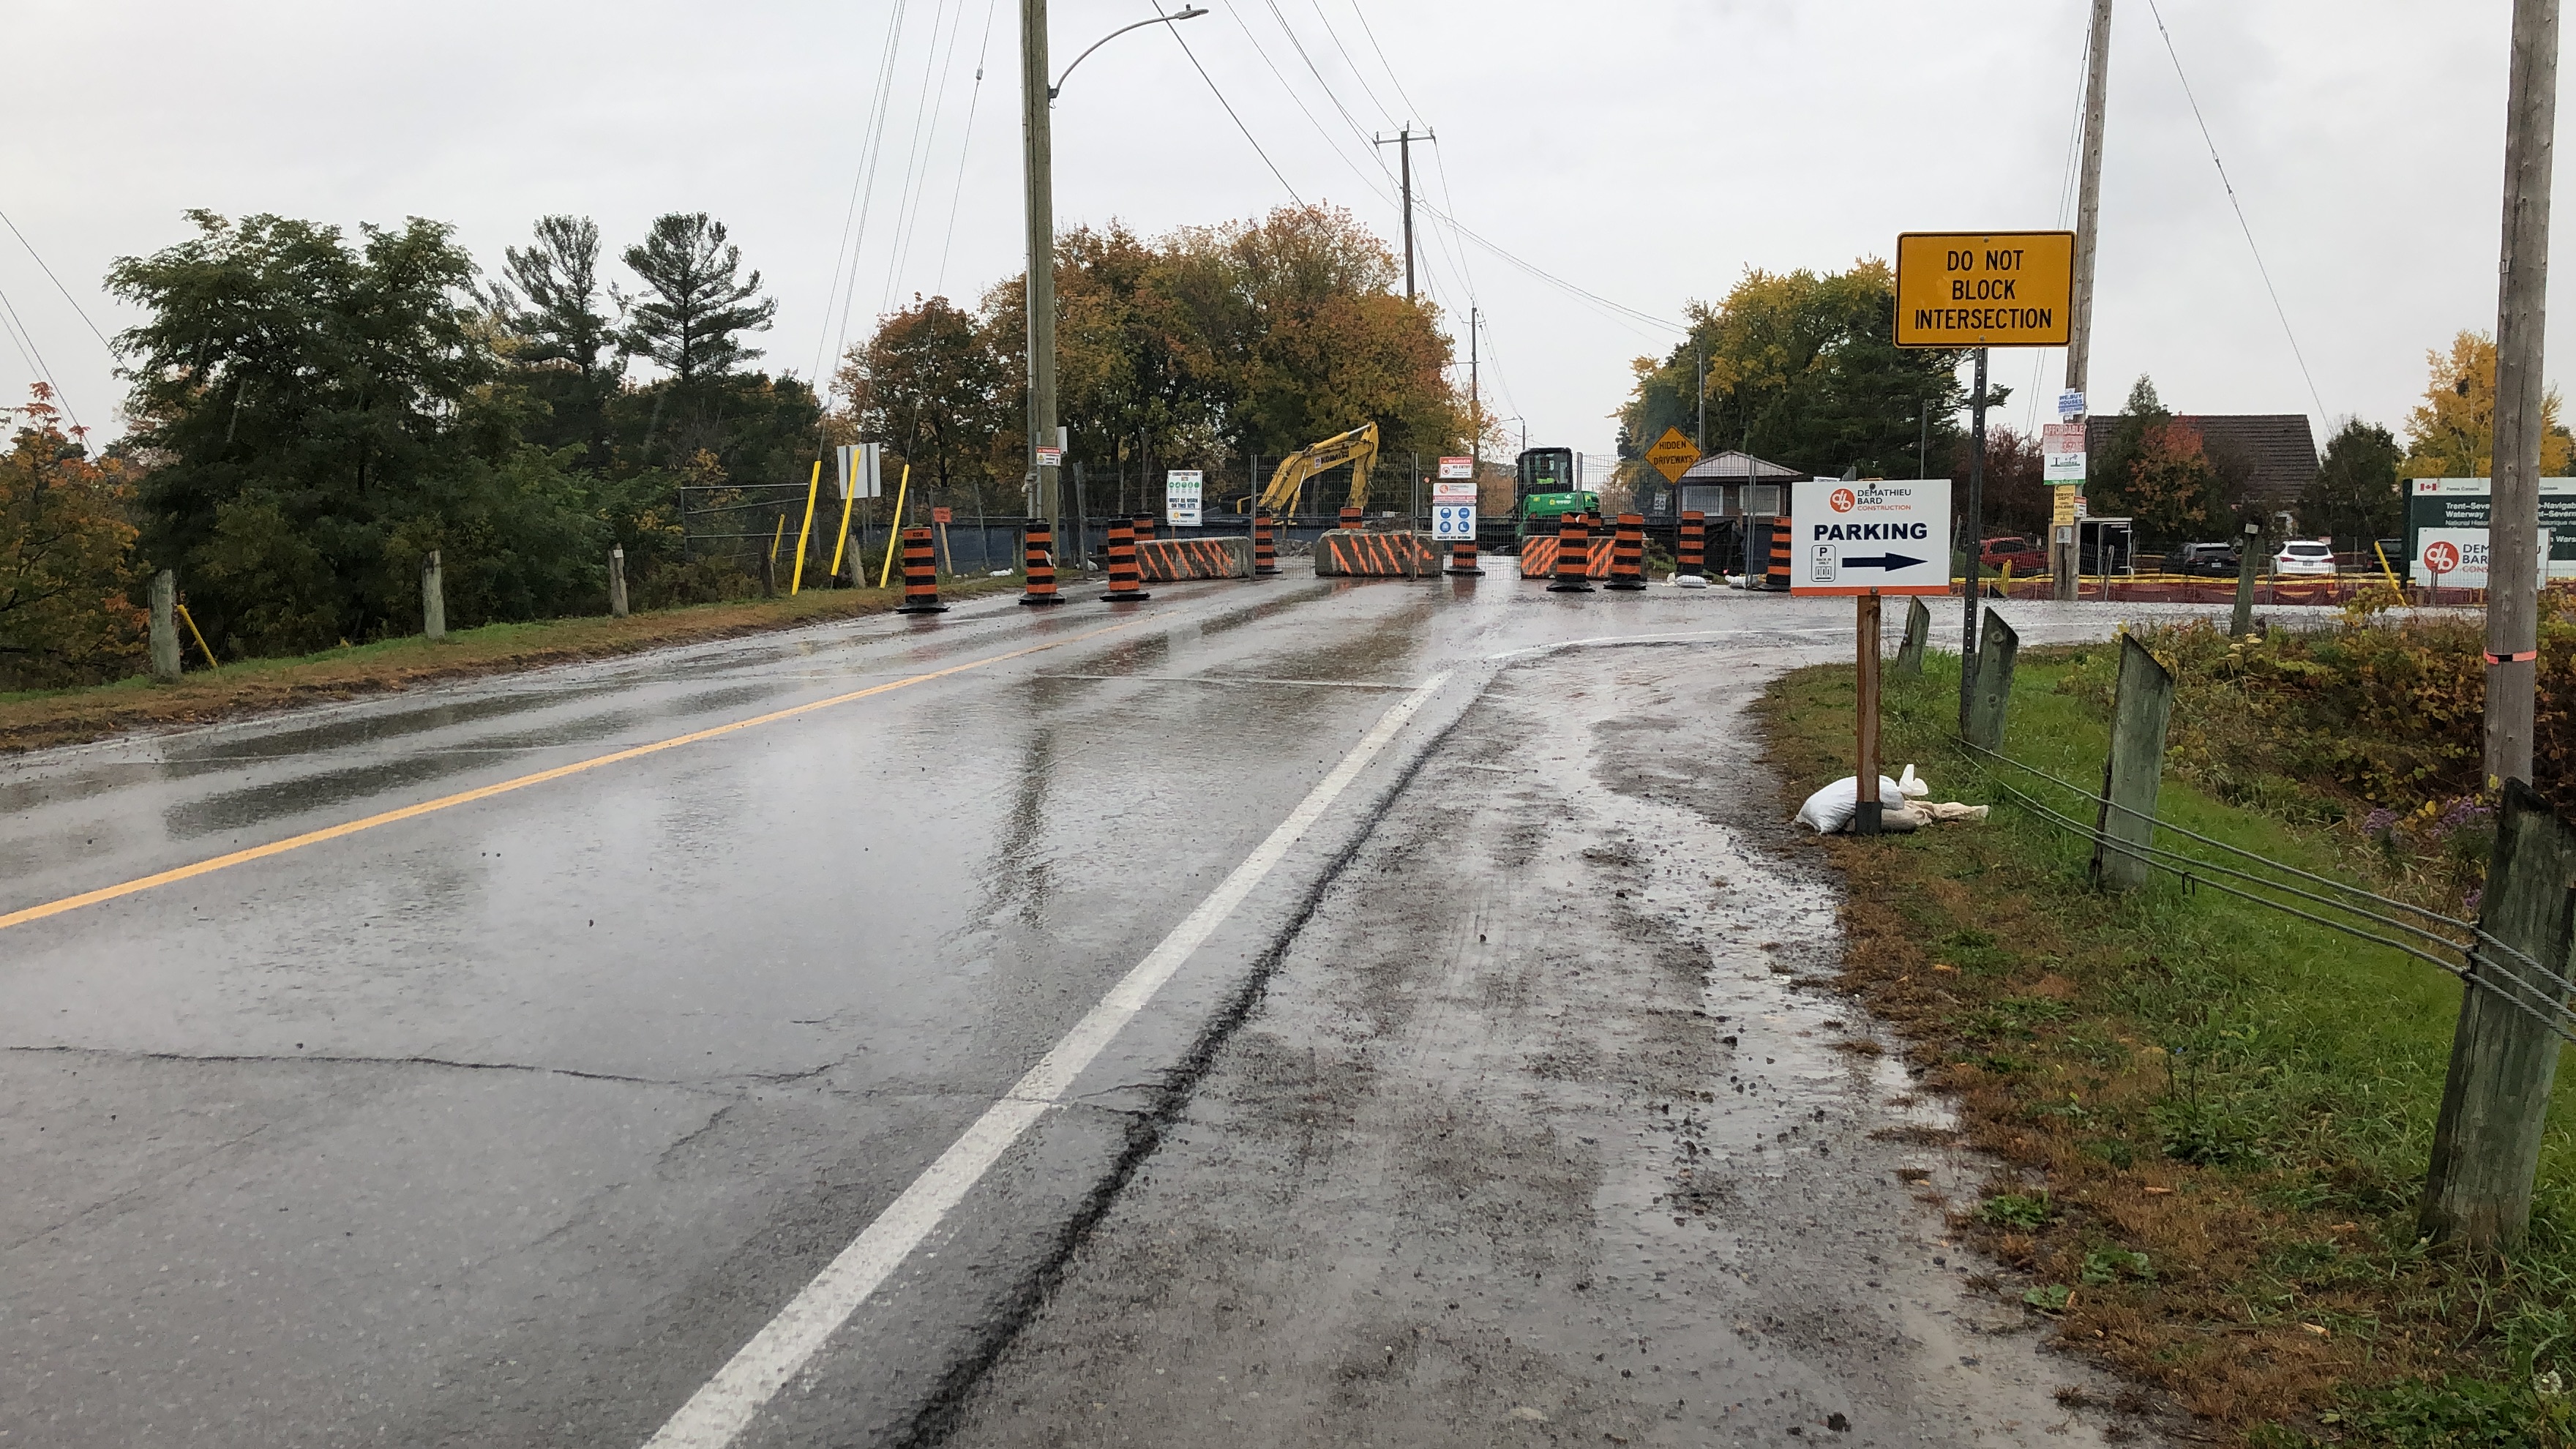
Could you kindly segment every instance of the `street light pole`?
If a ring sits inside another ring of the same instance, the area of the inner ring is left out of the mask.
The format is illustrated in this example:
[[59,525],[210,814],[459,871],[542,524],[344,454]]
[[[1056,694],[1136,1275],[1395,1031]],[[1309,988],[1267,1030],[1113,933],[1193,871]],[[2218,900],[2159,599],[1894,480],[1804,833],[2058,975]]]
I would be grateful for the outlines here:
[[[1062,512],[1057,468],[1039,466],[1039,449],[1058,445],[1056,343],[1051,158],[1051,105],[1071,71],[1112,38],[1137,28],[1195,18],[1209,12],[1195,6],[1117,28],[1080,53],[1062,76],[1049,80],[1047,0],[1021,0],[1021,43],[1023,78],[1025,212],[1028,262],[1025,287],[1028,395],[1026,452],[1033,514],[1055,526]],[[1072,541],[1078,556],[1082,540]]]

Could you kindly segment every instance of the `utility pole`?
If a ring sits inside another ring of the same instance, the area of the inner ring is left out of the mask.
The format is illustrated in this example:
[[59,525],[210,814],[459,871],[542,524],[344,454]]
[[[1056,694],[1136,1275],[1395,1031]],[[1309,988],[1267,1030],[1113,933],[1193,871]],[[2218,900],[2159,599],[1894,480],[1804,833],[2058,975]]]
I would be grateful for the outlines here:
[[2542,374],[2559,19],[2557,0],[2515,0],[2512,21],[2501,253],[2487,622],[2484,763],[2489,792],[2500,790],[2505,780],[2532,780],[2539,535],[2538,485],[2545,383]]
[[[2112,0],[2093,0],[2086,81],[2072,299],[2069,313],[2070,337],[2066,358],[2064,390],[2079,393],[2087,391],[2090,337],[2094,306],[2100,190]],[[2075,539],[2057,537],[2062,525],[2051,525],[2051,577],[2053,598],[2062,601],[2075,600],[2080,557]]]
[[1982,547],[1982,496],[1985,456],[1985,419],[1988,397],[1989,355],[1985,346],[1974,349],[1974,383],[1971,400],[1971,461],[1965,511],[1965,608],[1961,651],[1962,673],[1960,701],[1961,728],[1965,731],[1975,693],[1978,670],[1978,618]]
[[1408,301],[1414,300],[1416,291],[1415,242],[1409,146],[1412,139],[1437,139],[1434,132],[1413,133],[1408,120],[1395,139],[1379,136],[1373,138],[1375,145],[1397,144],[1399,148],[1405,261],[1406,295]]
[[1032,512],[1053,527],[1061,512],[1056,468],[1039,466],[1039,449],[1056,444],[1056,307],[1052,271],[1051,96],[1047,26],[1047,0],[1020,0],[1023,75],[1025,208],[1028,259],[1025,289],[1028,399],[1026,457],[1034,489]]
[[1697,348],[1696,394],[1697,416],[1694,445],[1696,450],[1702,457],[1706,456],[1706,393],[1705,348],[1703,343]]
[[1478,354],[1477,335],[1480,313],[1471,304],[1470,323],[1471,370],[1471,410],[1474,432],[1471,441],[1472,468],[1481,485],[1481,463],[1482,419],[1478,372]]

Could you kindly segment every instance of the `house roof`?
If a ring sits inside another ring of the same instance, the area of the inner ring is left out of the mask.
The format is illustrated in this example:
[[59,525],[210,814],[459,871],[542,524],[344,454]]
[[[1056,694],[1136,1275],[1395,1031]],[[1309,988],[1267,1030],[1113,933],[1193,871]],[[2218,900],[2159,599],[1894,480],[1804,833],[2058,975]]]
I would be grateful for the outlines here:
[[[2208,454],[2240,462],[2247,470],[2247,498],[2267,505],[2290,506],[2319,469],[2319,459],[2308,417],[2301,414],[2269,415],[2176,415],[2171,421],[2196,429]],[[2088,454],[2099,456],[2125,415],[2088,417],[2086,439]]]
[[1739,450],[1723,450],[1702,458],[1689,467],[1677,481],[1683,483],[1722,481],[1782,481],[1802,479],[1810,476],[1794,468],[1753,457]]

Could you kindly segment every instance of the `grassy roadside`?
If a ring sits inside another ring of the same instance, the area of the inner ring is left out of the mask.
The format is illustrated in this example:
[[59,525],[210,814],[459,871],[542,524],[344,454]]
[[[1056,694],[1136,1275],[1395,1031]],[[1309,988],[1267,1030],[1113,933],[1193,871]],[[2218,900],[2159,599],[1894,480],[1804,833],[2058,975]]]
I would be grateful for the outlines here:
[[[414,636],[290,658],[242,661],[208,670],[189,640],[190,672],[167,686],[141,676],[98,687],[0,694],[0,754],[88,741],[140,729],[175,727],[399,690],[426,683],[596,659],[888,612],[900,602],[901,588],[813,590],[799,596],[675,608],[617,618],[591,617],[493,625],[455,632],[436,644]],[[942,584],[943,599],[966,598],[1020,587],[1016,579],[974,578]]]
[[[2545,1152],[2531,1245],[2512,1263],[2477,1265],[2426,1250],[2414,1237],[2414,1212],[2460,989],[2433,968],[2214,892],[2187,893],[2168,880],[2121,899],[2088,887],[2084,846],[2008,803],[1945,742],[1956,712],[1957,659],[1935,657],[1921,681],[1890,681],[1883,722],[1889,760],[1918,763],[1938,798],[1996,805],[1990,821],[1879,839],[1820,842],[1847,877],[1845,986],[1899,1028],[1927,1084],[1957,1095],[1966,1138],[2008,1165],[1981,1205],[1962,1205],[1961,1226],[2027,1277],[1997,1290],[2056,1320],[2064,1339],[2159,1387],[2219,1441],[2281,1446],[2317,1441],[2415,1446],[2576,1444],[2576,1406],[2555,1385],[2576,1382],[2576,1136],[2568,1126],[2576,1084],[2562,1074]],[[2025,652],[2016,678],[2008,753],[2064,779],[2098,778],[2108,730],[2097,682],[2106,648]],[[1853,671],[1846,665],[1787,675],[1760,702],[1772,755],[1798,796],[1850,770]],[[2168,778],[2159,813],[2211,836],[2314,870],[2348,867],[2351,848],[2325,824],[2291,825]]]

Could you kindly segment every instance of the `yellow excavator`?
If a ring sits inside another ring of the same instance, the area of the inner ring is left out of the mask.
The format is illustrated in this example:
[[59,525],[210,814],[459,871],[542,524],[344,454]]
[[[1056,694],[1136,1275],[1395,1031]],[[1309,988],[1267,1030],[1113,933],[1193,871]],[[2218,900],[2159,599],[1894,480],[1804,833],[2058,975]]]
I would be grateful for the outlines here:
[[1259,500],[1259,507],[1274,514],[1281,514],[1296,497],[1301,486],[1321,473],[1348,462],[1353,469],[1349,500],[1350,507],[1365,507],[1368,494],[1369,474],[1379,447],[1378,425],[1373,421],[1290,454],[1281,460]]

